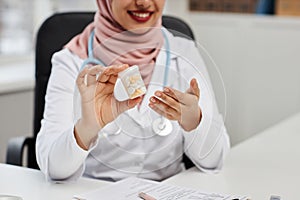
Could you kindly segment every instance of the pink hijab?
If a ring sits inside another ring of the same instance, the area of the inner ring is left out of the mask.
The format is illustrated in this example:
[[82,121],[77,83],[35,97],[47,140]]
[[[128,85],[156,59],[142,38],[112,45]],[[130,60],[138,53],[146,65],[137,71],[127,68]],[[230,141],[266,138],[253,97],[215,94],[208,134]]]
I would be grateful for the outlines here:
[[155,24],[154,28],[142,34],[138,34],[127,31],[118,24],[113,17],[111,6],[112,0],[97,0],[98,10],[95,15],[93,22],[87,26],[83,32],[72,39],[65,47],[83,59],[88,59],[88,39],[93,29],[95,32],[95,37],[93,43],[93,53],[95,58],[99,59],[108,66],[114,64],[121,64],[138,65],[140,69],[143,78],[146,85],[148,85],[150,81],[154,67],[155,60],[163,44],[163,36],[161,30],[161,19]]

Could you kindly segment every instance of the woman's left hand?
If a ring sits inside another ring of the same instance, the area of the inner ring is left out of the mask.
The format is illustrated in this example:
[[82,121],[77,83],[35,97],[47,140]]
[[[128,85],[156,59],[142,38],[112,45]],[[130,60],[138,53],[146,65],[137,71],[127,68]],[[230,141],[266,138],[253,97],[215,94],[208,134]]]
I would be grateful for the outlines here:
[[184,93],[172,88],[167,87],[162,91],[156,91],[154,95],[150,99],[149,106],[156,112],[166,118],[170,120],[174,120],[178,121],[181,127],[186,131],[190,131],[195,129],[199,124],[201,120],[202,116],[201,109],[198,104],[200,96],[200,91],[196,79],[192,79],[190,82],[190,86],[188,90]]

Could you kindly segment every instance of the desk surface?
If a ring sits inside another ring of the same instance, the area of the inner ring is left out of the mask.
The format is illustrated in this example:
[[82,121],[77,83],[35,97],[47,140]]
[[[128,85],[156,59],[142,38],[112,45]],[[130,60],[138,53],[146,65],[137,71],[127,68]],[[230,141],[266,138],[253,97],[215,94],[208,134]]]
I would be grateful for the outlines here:
[[271,195],[278,195],[284,200],[299,199],[300,193],[300,130],[300,113],[286,120],[239,144],[233,148],[229,154],[223,169],[219,174],[211,175],[200,173],[197,169],[193,168],[187,171],[170,178],[165,182],[169,183],[198,189],[202,189],[205,191],[234,194],[245,194],[251,196],[253,200],[269,200]]
[[[218,174],[213,175],[200,173],[197,169],[193,168],[168,179],[164,182],[176,185],[199,189],[210,192],[214,192],[228,194],[239,194],[251,196],[253,200],[269,200],[271,195],[276,195],[280,196],[285,200],[290,200],[299,199],[300,189],[299,185],[300,175],[300,149],[299,145],[300,139],[300,113],[259,134],[239,144],[233,148],[228,156],[223,170]],[[20,196],[25,200],[54,200],[64,200],[71,199],[74,194],[79,194],[105,186],[109,184],[108,182],[93,179],[81,178],[78,182],[63,184],[57,184],[46,182],[44,176],[40,171],[31,169],[2,164],[0,164],[0,194],[7,194]]]
[[51,183],[46,181],[44,176],[41,171],[20,167],[10,165],[0,164],[0,194],[19,196],[23,198],[23,200],[71,200],[74,194],[81,194],[105,186],[109,184],[109,182],[102,181],[93,179],[84,178],[80,178],[78,182],[74,182],[65,184],[59,184]]

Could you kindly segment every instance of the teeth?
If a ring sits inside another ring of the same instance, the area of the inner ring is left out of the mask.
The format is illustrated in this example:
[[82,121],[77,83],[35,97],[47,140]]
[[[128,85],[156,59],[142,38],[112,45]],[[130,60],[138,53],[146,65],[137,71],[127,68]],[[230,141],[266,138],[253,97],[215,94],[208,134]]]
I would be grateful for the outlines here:
[[132,12],[133,15],[138,17],[143,18],[149,17],[150,13],[138,13]]

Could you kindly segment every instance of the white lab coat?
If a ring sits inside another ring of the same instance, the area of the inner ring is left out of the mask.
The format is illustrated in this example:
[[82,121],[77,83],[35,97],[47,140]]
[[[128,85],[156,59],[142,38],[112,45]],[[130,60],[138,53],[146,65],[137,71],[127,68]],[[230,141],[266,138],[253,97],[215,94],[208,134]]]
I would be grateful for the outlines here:
[[226,154],[230,148],[229,139],[221,115],[219,114],[207,70],[194,42],[174,36],[167,31],[167,36],[169,40],[171,56],[169,73],[167,85],[183,91],[187,89],[192,78],[197,78],[200,89],[200,99],[199,104],[202,110],[202,121],[196,129],[190,132],[185,132],[176,122],[172,120],[173,130],[171,134],[164,137],[156,135],[152,130],[152,121],[160,116],[148,107],[149,98],[157,90],[161,90],[165,73],[166,53],[164,49],[160,50],[148,90],[139,109],[136,107],[122,114],[114,121],[105,126],[98,134],[98,138],[90,147],[88,151],[83,150],[77,144],[73,132],[76,117],[73,112],[80,110],[75,106],[79,106],[74,99],[75,82],[83,60],[65,48],[54,55],[52,59],[53,66],[47,89],[45,110],[41,128],[37,138],[36,148],[37,160],[41,170],[49,180],[62,181],[75,180],[83,175],[96,178],[118,180],[130,176],[135,176],[157,180],[163,179],[173,175],[183,170],[183,166],[181,162],[182,154],[185,152],[198,168],[203,172],[218,171],[222,166]]

